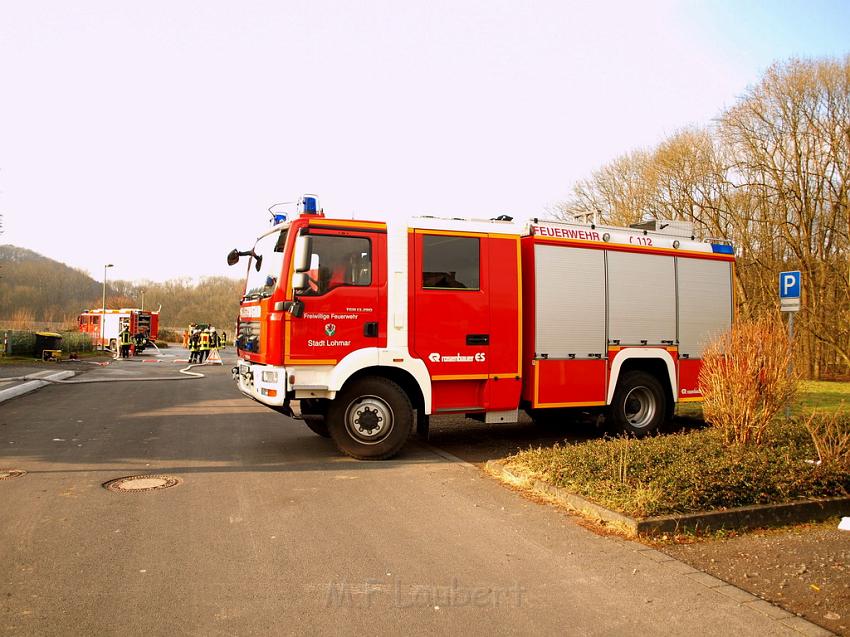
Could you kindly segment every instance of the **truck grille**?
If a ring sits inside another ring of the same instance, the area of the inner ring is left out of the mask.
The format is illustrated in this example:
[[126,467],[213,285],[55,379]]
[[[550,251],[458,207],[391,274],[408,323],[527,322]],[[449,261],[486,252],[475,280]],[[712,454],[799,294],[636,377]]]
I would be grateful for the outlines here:
[[260,338],[261,328],[259,322],[239,322],[236,343],[237,349],[256,354],[260,352]]

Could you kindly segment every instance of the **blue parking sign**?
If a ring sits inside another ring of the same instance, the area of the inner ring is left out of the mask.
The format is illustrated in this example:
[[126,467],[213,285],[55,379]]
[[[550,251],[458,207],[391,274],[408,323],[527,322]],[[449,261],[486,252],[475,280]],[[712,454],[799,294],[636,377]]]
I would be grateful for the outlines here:
[[796,299],[800,298],[801,279],[801,275],[800,271],[789,271],[785,272],[781,272],[779,276],[779,293],[780,299]]
[[[800,271],[780,272],[779,280],[780,311],[785,312],[796,312],[800,310],[801,278]],[[789,320],[793,322],[793,314]]]

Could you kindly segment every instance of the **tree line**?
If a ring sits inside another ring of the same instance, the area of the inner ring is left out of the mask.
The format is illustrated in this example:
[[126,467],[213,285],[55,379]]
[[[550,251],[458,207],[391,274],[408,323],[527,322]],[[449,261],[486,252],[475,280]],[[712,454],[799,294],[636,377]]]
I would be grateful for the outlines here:
[[[32,325],[54,324],[57,328],[74,326],[79,314],[86,310],[101,307],[103,291],[102,282],[96,281],[86,273],[26,249],[3,244],[0,248],[0,321],[15,323],[25,330]],[[184,328],[191,322],[210,323],[230,333],[238,315],[244,282],[224,277],[206,277],[195,283],[187,278],[179,278],[162,283],[145,281],[139,283],[119,280],[109,281],[106,290],[106,308],[139,307],[144,303],[145,309],[161,309],[160,326]]]
[[597,169],[574,185],[569,199],[559,205],[555,216],[614,225],[627,225],[652,218],[692,221],[698,236],[733,240],[738,261],[734,273],[738,315],[749,319],[778,313],[778,272],[800,269],[802,278],[801,310],[795,318],[799,360],[808,378],[850,374],[850,146],[850,55],[841,59],[793,60],[773,65],[762,78],[709,126],[689,128],[675,133],[651,149],[634,150]]

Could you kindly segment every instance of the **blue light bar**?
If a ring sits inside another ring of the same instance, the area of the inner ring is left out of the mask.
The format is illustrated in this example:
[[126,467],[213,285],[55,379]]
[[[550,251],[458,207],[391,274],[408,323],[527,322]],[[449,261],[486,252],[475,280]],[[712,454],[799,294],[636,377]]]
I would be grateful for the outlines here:
[[303,212],[307,214],[316,214],[318,211],[318,198],[314,196],[306,195],[302,198]]
[[734,255],[734,246],[727,244],[718,244],[712,243],[711,245],[713,253]]
[[272,225],[276,225],[281,223],[285,223],[287,220],[287,215],[284,213],[279,213],[277,214],[273,214]]

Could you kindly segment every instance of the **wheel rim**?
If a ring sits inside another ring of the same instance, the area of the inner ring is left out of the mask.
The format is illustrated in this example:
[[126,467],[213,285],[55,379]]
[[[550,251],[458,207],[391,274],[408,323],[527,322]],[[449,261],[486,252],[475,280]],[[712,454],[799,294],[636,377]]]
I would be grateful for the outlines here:
[[624,406],[624,413],[626,421],[633,427],[637,429],[641,429],[650,425],[654,419],[656,412],[656,403],[654,395],[648,388],[642,386],[631,389],[625,397]]
[[378,396],[360,396],[348,406],[345,415],[345,422],[346,430],[353,439],[363,444],[373,445],[381,442],[391,433],[394,423],[394,414],[388,403]]

